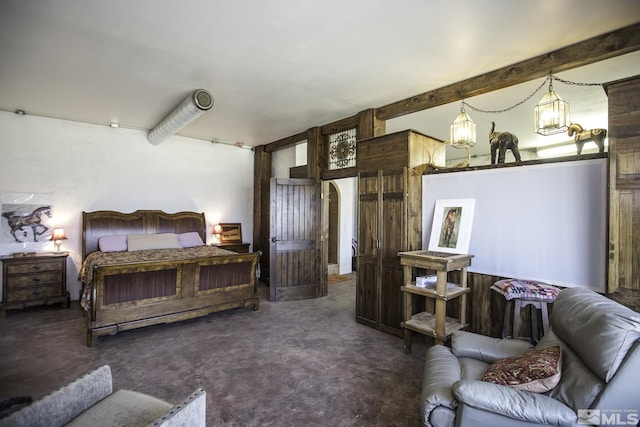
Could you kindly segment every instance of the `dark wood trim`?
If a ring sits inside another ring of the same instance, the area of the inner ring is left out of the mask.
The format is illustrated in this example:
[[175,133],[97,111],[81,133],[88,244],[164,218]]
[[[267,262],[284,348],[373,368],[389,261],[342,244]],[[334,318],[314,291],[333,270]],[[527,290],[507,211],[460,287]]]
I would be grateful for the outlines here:
[[353,115],[340,120],[329,123],[321,126],[320,131],[323,136],[339,132],[358,127],[360,121],[358,115]]
[[306,139],[307,141],[307,161],[306,170],[307,178],[319,179],[321,172],[324,159],[323,150],[322,138],[318,127],[315,127],[308,130]]
[[359,120],[357,131],[357,138],[358,140],[385,135],[386,133],[386,121],[378,119],[375,114],[375,109],[371,108],[363,111],[358,114]]
[[640,50],[640,22],[612,32],[588,39],[560,49],[449,85],[401,100],[376,109],[376,116],[378,120],[386,120],[490,92],[546,76],[551,71],[557,73],[593,63],[635,51]]
[[273,142],[263,146],[265,152],[271,153],[280,149],[286,148],[297,144],[302,142],[306,140],[308,131],[305,131]]
[[594,153],[553,158],[529,160],[518,162],[504,163],[489,165],[483,165],[461,168],[449,168],[445,167],[439,168],[435,168],[429,165],[424,170],[423,174],[432,174],[453,173],[469,171],[485,170],[503,168],[527,166],[543,164],[588,160],[600,158],[606,158],[610,155],[606,152],[604,153]]
[[253,247],[254,251],[262,251],[263,255],[259,260],[265,278],[269,276],[269,255],[270,197],[270,185],[272,154],[264,150],[265,146],[259,146],[254,148],[254,185],[253,236]]

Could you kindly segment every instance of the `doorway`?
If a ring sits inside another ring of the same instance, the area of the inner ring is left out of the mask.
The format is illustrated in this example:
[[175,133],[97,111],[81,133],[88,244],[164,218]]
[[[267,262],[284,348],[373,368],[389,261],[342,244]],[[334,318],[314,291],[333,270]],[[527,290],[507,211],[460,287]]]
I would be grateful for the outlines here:
[[351,177],[332,180],[328,182],[328,190],[326,190],[328,205],[327,257],[327,271],[329,275],[334,274],[344,275],[353,272],[353,249],[355,242],[357,230],[357,178]]
[[329,203],[328,223],[328,274],[340,274],[339,257],[340,238],[339,234],[340,226],[340,207],[339,192],[334,182],[330,182],[328,199]]

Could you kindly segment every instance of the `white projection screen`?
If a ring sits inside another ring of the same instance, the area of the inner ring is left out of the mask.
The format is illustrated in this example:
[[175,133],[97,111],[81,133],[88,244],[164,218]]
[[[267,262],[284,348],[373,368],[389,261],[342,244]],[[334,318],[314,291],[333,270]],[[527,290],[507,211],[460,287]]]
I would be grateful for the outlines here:
[[537,280],[568,287],[582,286],[600,292],[605,292],[607,248],[607,159],[591,159],[578,161],[427,175],[423,175],[423,248],[428,247],[432,225],[435,202],[440,199],[475,199],[475,209],[469,251],[474,257],[469,271],[510,278]]

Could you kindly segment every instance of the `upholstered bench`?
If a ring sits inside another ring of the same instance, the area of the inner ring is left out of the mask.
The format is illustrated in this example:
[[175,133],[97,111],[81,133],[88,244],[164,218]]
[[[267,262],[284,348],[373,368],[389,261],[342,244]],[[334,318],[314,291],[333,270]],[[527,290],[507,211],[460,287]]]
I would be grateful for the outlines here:
[[[548,304],[552,304],[561,290],[554,286],[543,282],[532,280],[510,279],[506,279],[495,282],[491,289],[496,292],[504,296],[506,300],[503,323],[502,338],[519,338],[519,333],[521,321],[521,309],[531,305],[531,325],[530,342],[537,343],[548,330],[549,326]],[[538,312],[540,315],[543,329],[541,334],[538,330]]]
[[206,392],[202,389],[197,389],[181,403],[173,405],[162,400],[139,392],[124,390],[113,392],[111,372],[109,365],[105,365],[35,402],[24,407],[5,418],[0,419],[0,427],[46,427],[69,426],[113,427],[128,426],[194,426],[206,426]]

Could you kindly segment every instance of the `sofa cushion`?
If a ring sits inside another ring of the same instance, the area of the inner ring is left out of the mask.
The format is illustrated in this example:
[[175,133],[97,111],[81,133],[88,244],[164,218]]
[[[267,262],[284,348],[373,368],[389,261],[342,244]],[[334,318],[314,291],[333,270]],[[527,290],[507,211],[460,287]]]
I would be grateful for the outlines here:
[[420,398],[422,419],[426,426],[430,425],[430,415],[433,410],[438,407],[443,406],[453,410],[457,407],[457,402],[453,396],[452,391],[452,386],[455,382],[460,380],[460,366],[456,357],[452,354],[450,349],[442,345],[436,345],[427,349],[426,358],[429,362],[424,364],[423,378],[428,378],[428,381],[423,381]]
[[6,418],[0,419],[0,427],[48,427],[65,425],[79,414],[99,401],[112,393],[112,382],[111,371],[109,365],[105,365],[64,386],[50,394],[15,412]]
[[508,386],[521,390],[540,393],[547,391],[555,387],[558,383],[560,379],[562,363],[562,348],[559,344],[549,347],[531,350],[519,355],[499,360],[491,364],[482,377],[482,381]]
[[554,305],[551,321],[552,330],[575,352],[578,358],[584,362],[587,367],[603,381],[607,382],[611,379],[634,342],[640,338],[640,314],[603,296],[584,288],[569,288],[563,290],[559,295]]
[[461,370],[461,379],[472,380],[481,380],[484,374],[487,370],[491,364],[472,358],[462,357],[458,359]]
[[558,400],[562,402],[577,412],[578,409],[591,408],[592,404],[603,389],[604,384],[597,376],[593,374],[567,345],[561,341],[553,331],[548,331],[538,344],[536,348],[542,348],[554,345],[562,345],[563,349],[562,364],[562,372],[560,380],[556,387],[549,391],[548,396]]
[[151,396],[142,393],[126,390],[119,390],[99,402],[82,413],[68,424],[68,426],[75,427],[88,426],[99,427],[144,426],[150,423],[171,409],[173,405]]

